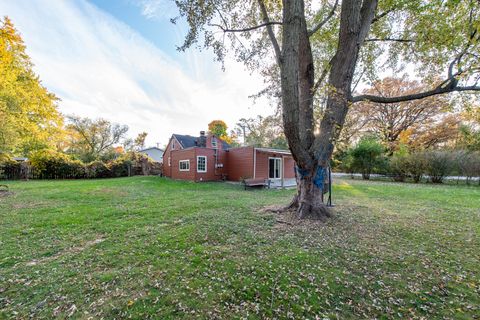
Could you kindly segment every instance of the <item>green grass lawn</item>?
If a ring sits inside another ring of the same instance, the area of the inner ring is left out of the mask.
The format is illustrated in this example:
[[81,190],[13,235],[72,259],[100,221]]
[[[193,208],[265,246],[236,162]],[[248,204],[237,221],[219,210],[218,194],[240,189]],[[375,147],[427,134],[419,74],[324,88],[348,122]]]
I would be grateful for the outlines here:
[[335,319],[382,318],[431,318],[478,319],[480,312],[480,187],[416,185],[338,179],[334,187],[335,217],[326,223],[290,225],[276,222],[283,218],[260,210],[265,206],[285,204],[291,199],[294,190],[242,190],[240,186],[221,183],[193,183],[172,181],[155,177],[135,177],[99,180],[8,182],[13,195],[0,198],[0,318],[64,318],[93,319],[134,318],[138,319],[247,318]]

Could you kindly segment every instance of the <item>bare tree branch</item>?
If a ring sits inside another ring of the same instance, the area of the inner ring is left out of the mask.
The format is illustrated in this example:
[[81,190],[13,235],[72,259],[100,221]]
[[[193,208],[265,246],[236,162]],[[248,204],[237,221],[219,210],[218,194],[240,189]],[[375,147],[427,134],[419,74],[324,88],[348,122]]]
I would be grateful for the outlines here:
[[313,30],[308,31],[308,35],[309,37],[311,36],[324,26],[333,16],[338,5],[339,0],[337,0],[332,8],[332,9],[327,16],[312,29]]
[[395,8],[390,8],[392,9],[389,9],[375,16],[372,21],[372,24],[380,20],[384,17],[387,16],[387,15],[395,10]]
[[223,32],[229,32],[234,33],[247,32],[255,30],[260,28],[267,27],[273,25],[282,25],[282,23],[280,22],[267,22],[259,25],[241,29],[230,29],[221,25],[217,24],[210,24],[210,26],[216,27],[220,28]]
[[268,16],[268,12],[267,11],[263,0],[258,0],[259,5],[262,13],[263,19],[263,21],[267,29],[268,34],[274,48],[277,63],[280,67],[282,61],[281,50],[272,27],[272,25]]
[[390,38],[386,37],[388,38],[374,38],[366,39],[365,42],[397,42],[408,43],[415,42],[415,40],[407,39]]
[[323,70],[320,76],[312,89],[313,94],[315,94],[315,93],[323,82],[326,77],[327,76],[329,71],[330,71],[331,65],[332,60],[330,60]]
[[[473,30],[470,35],[467,43],[464,49],[460,52],[458,54],[452,62],[450,63],[448,71],[449,78],[452,78],[456,75],[453,75],[453,69],[455,65],[455,64],[460,65],[461,61],[463,57],[467,52],[472,43],[475,39],[475,37],[477,34],[477,30]],[[462,73],[463,71],[459,66],[458,70],[457,74]]]
[[353,93],[356,89],[358,85],[362,79],[363,76],[366,70],[365,69],[367,68],[364,68],[361,73],[356,82],[353,84],[351,92],[352,91]]

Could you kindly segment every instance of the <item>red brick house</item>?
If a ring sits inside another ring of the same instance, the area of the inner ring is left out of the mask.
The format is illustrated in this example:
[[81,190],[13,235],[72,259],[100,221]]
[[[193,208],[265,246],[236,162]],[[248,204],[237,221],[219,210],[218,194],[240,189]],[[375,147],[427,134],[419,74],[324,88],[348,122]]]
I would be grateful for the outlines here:
[[290,151],[265,148],[245,147],[231,148],[226,142],[215,136],[201,131],[199,137],[184,135],[173,134],[167,146],[163,157],[164,175],[173,179],[197,181],[218,181],[222,180],[237,181],[248,178],[262,179],[270,179],[272,186],[286,186],[295,184],[295,163],[291,155]]

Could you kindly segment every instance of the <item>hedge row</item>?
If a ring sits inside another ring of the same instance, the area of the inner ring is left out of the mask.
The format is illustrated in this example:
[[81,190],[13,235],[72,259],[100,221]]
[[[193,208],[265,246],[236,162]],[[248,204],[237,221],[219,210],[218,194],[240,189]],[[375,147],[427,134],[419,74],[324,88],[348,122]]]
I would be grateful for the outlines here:
[[379,140],[372,136],[368,136],[361,139],[357,145],[338,155],[341,155],[335,160],[340,162],[340,169],[348,173],[357,173],[362,174],[363,179],[369,179],[372,173],[376,173],[392,177],[396,181],[403,181],[410,179],[417,183],[425,177],[432,183],[442,183],[446,176],[458,176],[465,177],[467,185],[471,182],[473,178],[478,177],[480,182],[480,151],[454,150],[449,149],[441,150],[433,150],[411,151],[406,145],[401,145],[397,151],[392,155],[388,155],[385,147]]
[[43,151],[32,155],[28,162],[19,162],[7,159],[0,163],[0,178],[7,179],[71,179],[120,177],[136,175],[161,174],[161,166],[153,161],[145,155],[138,153],[130,152],[117,159],[106,163],[99,161],[95,161],[85,164],[78,160],[73,160],[64,154],[51,151]]
[[389,161],[388,172],[396,181],[404,181],[409,177],[415,182],[419,182],[423,177],[427,177],[431,183],[442,183],[445,177],[451,175],[466,177],[466,183],[469,184],[475,176],[480,178],[480,152],[470,152],[462,150],[450,151],[432,150],[434,151],[425,151],[402,155],[395,155],[391,157]]

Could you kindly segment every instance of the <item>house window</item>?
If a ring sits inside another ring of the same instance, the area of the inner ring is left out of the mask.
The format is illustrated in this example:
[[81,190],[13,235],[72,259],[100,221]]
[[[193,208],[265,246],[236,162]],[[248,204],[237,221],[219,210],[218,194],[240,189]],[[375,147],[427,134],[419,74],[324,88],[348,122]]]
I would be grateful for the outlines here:
[[168,166],[171,166],[171,159],[172,158],[168,157]]
[[170,149],[175,150],[175,141],[176,140],[172,139],[172,148]]
[[277,179],[281,178],[281,158],[269,158],[269,178],[273,179]]
[[203,173],[207,172],[207,157],[205,156],[197,156],[197,172],[203,172]]
[[189,171],[190,169],[190,161],[188,160],[180,160],[179,163],[179,171]]
[[212,137],[211,143],[212,147],[213,148],[215,148],[216,150],[217,146],[217,141],[216,137]]

